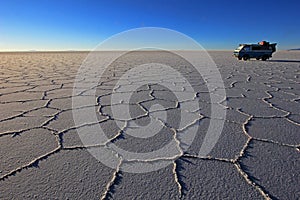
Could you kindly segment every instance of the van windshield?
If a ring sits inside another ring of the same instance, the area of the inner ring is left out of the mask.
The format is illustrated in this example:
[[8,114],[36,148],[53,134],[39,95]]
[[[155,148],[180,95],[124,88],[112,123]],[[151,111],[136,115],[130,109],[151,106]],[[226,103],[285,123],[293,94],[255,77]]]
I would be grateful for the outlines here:
[[245,46],[240,46],[235,50],[240,50]]

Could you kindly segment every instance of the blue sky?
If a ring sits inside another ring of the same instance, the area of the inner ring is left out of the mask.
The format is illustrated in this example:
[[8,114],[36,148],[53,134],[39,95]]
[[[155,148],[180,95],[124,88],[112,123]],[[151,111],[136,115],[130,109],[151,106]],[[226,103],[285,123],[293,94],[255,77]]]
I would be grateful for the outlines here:
[[103,40],[115,34],[129,29],[149,26],[154,27],[162,27],[172,29],[183,33],[198,41],[205,49],[233,49],[240,43],[257,42],[263,40],[277,42],[279,49],[300,48],[300,1],[258,1],[254,0],[244,1],[227,0],[222,1],[212,0],[207,1],[181,0],[140,0],[128,1],[74,0],[2,0],[0,4],[0,51],[29,50],[87,50],[92,49]]

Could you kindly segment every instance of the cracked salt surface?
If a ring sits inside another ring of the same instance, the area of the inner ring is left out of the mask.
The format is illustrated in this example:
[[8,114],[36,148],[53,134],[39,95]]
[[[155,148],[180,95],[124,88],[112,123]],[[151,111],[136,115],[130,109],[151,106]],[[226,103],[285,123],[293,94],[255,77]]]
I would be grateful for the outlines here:
[[[1,111],[0,122],[0,199],[30,199],[34,198],[45,199],[51,198],[62,199],[131,199],[135,198],[152,199],[193,199],[206,198],[255,199],[298,199],[300,195],[299,186],[299,151],[300,147],[299,138],[300,117],[299,112],[299,64],[295,62],[269,62],[253,61],[245,62],[233,60],[229,52],[210,52],[222,75],[228,97],[220,102],[219,106],[227,110],[227,114],[222,134],[214,149],[205,157],[198,156],[199,149],[205,135],[210,120],[222,120],[209,118],[211,105],[205,82],[210,80],[209,75],[200,81],[186,66],[180,72],[189,77],[188,81],[197,91],[191,91],[182,80],[153,74],[143,80],[136,78],[137,74],[120,79],[123,85],[116,85],[122,74],[133,63],[143,63],[160,59],[179,69],[179,64],[158,52],[131,54],[124,60],[118,60],[112,70],[107,71],[96,87],[96,94],[91,93],[92,88],[84,87],[84,93],[72,95],[73,84],[78,68],[88,53],[0,53],[0,107]],[[109,159],[115,160],[115,169],[111,169],[95,159],[87,150],[97,150],[99,146],[108,147],[113,144],[125,150],[136,152],[145,152],[157,150],[172,140],[177,150],[176,154],[162,155],[156,158],[126,159],[117,155]],[[86,133],[92,133],[99,124],[107,136],[108,142],[88,137],[88,145],[83,145],[75,129],[84,129]],[[136,127],[150,125],[149,116],[163,131],[148,138],[139,137]],[[121,170],[130,166],[156,168],[158,161],[172,164],[156,171],[140,174],[128,173]],[[87,113],[92,110],[98,113],[97,121],[87,122],[84,116],[76,126],[71,115],[75,108],[77,112]],[[146,83],[149,78],[172,86],[179,99],[173,99],[170,92],[156,84]],[[83,99],[87,95],[97,97],[89,105],[76,105],[72,109],[72,98]],[[296,58],[300,56],[299,52],[277,52],[273,59]],[[124,113],[114,118],[112,108],[119,110],[124,106],[131,106],[131,117]],[[134,85],[146,84],[139,88],[129,100],[126,95],[131,93]],[[197,136],[191,141],[185,136],[194,130]],[[184,115],[183,124],[178,124],[179,109]],[[196,100],[198,105],[190,104]]]

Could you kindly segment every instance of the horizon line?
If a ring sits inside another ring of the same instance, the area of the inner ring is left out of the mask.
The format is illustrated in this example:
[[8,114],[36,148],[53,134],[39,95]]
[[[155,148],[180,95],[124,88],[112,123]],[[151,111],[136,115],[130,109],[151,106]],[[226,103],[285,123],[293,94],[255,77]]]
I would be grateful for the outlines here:
[[[123,51],[164,51],[165,50],[156,49],[145,49],[139,50],[131,49],[133,50],[123,49],[115,49],[97,50],[93,50],[86,49],[82,50],[0,50],[0,53],[29,53],[48,52],[104,52]],[[166,52],[167,51],[234,51],[234,49],[194,49],[165,49]],[[300,49],[298,49],[279,49],[276,51],[296,51]]]

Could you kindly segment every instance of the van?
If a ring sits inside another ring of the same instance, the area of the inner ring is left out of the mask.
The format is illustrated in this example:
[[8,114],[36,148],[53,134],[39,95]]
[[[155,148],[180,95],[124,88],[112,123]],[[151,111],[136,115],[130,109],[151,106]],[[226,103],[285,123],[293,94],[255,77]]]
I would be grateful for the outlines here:
[[252,58],[256,58],[256,60],[260,60],[260,59],[264,61],[270,58],[275,51],[276,51],[276,47],[277,43],[270,44],[269,42],[263,41],[256,44],[240,44],[238,48],[234,50],[234,53],[232,54],[240,60],[242,59],[244,60],[248,60]]

